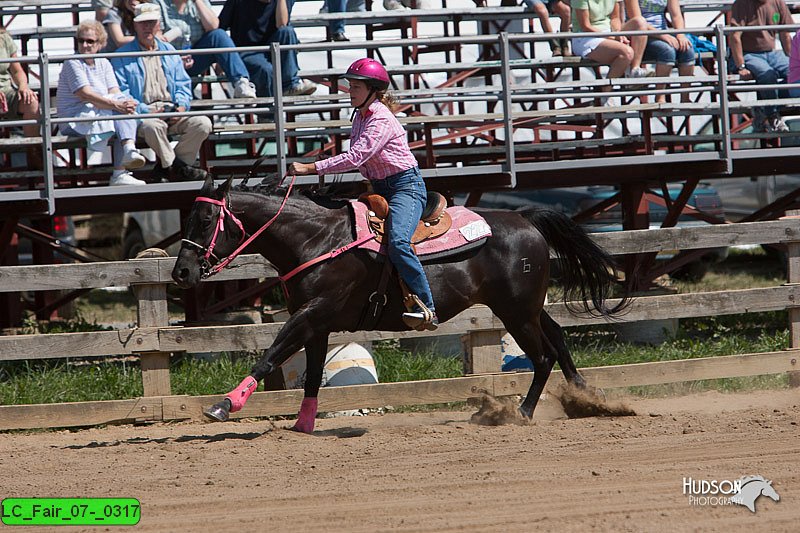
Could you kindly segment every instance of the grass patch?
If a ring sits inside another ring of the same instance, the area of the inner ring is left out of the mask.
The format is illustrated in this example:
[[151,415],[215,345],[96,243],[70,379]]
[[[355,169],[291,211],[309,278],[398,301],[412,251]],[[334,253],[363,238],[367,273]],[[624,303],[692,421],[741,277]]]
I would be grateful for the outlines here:
[[440,356],[430,352],[411,353],[399,348],[399,340],[389,340],[374,344],[374,357],[380,382],[397,382],[458,377],[463,376],[463,367],[461,358]]
[[[143,395],[140,365],[136,358],[127,357],[116,360],[41,360],[0,362],[0,404],[11,405],[125,399],[139,397]],[[188,356],[173,357],[170,369],[172,393],[176,395],[198,395],[223,394],[233,389],[250,371],[259,355],[249,353],[226,353],[209,360]],[[392,382],[455,377],[462,376],[461,359],[453,357],[443,357],[430,353],[411,354],[400,349],[394,340],[376,344],[375,360],[380,382]]]
[[788,317],[786,312],[769,312],[756,315],[734,315],[685,319],[681,319],[679,332],[675,338],[654,346],[619,342],[612,326],[583,326],[569,329],[566,337],[577,367],[603,366],[707,357],[745,353],[760,353],[783,350],[789,347]]
[[139,397],[143,395],[141,375],[138,361],[121,361],[86,364],[78,364],[65,360],[49,360],[45,361],[23,361],[5,362],[0,365],[0,404],[9,405],[51,403],[123,399]]

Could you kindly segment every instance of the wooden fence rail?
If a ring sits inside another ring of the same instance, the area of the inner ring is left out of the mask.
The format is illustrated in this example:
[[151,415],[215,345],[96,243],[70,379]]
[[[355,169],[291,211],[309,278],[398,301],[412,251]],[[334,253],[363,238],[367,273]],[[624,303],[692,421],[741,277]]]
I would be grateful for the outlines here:
[[[15,267],[0,267],[0,292],[132,286],[139,300],[139,327],[110,331],[0,337],[0,361],[137,354],[141,359],[145,398],[127,400],[22,406],[0,406],[0,429],[79,426],[118,421],[145,421],[196,418],[200,409],[217,397],[171,396],[169,384],[169,354],[175,352],[241,351],[260,350],[269,347],[282,324],[187,327],[169,326],[166,314],[166,289],[175,258],[151,257],[123,262]],[[689,294],[671,294],[636,298],[629,312],[618,319],[619,323],[789,309],[792,332],[792,350],[767,354],[753,354],[586,369],[580,369],[592,385],[603,387],[632,386],[695,380],[798,371],[796,308],[800,310],[800,284],[790,283],[782,286]],[[595,234],[591,237],[613,254],[623,254],[771,243],[789,243],[789,279],[795,282],[800,225],[800,218],[788,218],[777,221]],[[397,405],[457,401],[487,393],[503,396],[525,393],[531,378],[529,373],[469,376],[455,379],[323,389],[319,396],[322,410],[336,410],[392,404]],[[331,343],[362,342],[398,338],[455,334],[482,336],[481,343],[474,343],[484,359],[495,360],[495,369],[499,367],[499,342],[504,325],[484,306],[474,306],[441,326],[436,333],[370,331],[332,334]],[[243,416],[263,416],[295,413],[302,391],[281,391],[255,394]],[[277,273],[261,256],[242,256],[215,279],[238,279],[272,277]],[[550,303],[546,309],[563,326],[609,323],[605,319],[570,315],[562,303]]]

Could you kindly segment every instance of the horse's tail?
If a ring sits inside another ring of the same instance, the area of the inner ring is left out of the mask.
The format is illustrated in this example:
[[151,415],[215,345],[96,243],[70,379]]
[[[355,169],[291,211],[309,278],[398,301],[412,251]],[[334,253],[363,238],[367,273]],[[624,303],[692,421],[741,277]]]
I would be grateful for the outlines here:
[[549,209],[528,208],[520,211],[521,215],[533,225],[544,237],[547,243],[557,256],[559,261],[561,282],[564,290],[563,298],[568,310],[574,314],[587,313],[593,316],[611,316],[624,310],[631,303],[628,294],[624,289],[619,302],[610,307],[608,302],[613,288],[617,283],[617,267],[614,259],[588,236],[586,232],[565,215]]

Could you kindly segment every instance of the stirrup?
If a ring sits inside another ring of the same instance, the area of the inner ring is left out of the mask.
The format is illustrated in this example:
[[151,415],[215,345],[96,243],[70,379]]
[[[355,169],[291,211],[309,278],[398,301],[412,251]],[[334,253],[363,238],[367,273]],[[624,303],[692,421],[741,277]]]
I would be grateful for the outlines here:
[[438,328],[438,319],[436,314],[423,305],[420,307],[421,311],[409,312],[403,313],[402,318],[403,322],[408,326],[418,331],[428,330],[432,331]]

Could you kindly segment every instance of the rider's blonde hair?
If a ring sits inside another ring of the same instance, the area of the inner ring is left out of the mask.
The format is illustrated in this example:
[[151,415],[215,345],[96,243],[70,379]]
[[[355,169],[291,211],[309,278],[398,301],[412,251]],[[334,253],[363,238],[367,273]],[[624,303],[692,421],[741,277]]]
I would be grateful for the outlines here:
[[376,91],[376,99],[384,105],[394,114],[399,105],[397,98],[391,93],[386,90],[382,91]]

